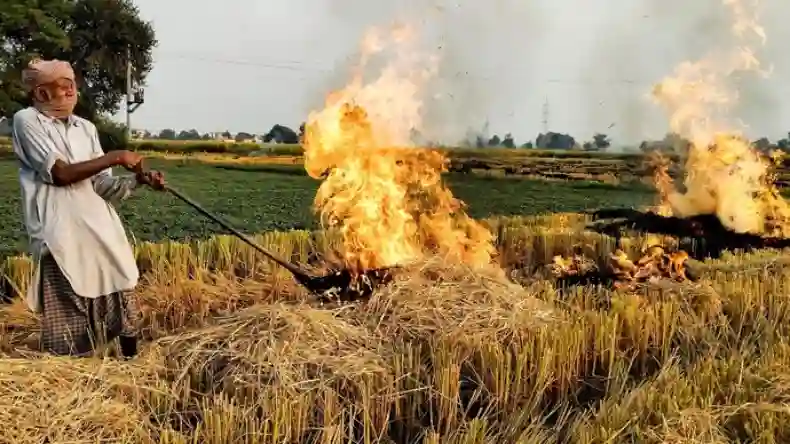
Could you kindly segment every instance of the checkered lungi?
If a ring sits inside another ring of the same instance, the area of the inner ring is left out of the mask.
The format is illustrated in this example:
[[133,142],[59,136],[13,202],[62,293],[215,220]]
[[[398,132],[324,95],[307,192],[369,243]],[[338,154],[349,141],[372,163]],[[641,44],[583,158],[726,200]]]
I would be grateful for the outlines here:
[[51,255],[45,255],[41,260],[41,289],[43,304],[41,342],[42,350],[56,355],[89,356],[98,347],[106,344],[120,336],[135,336],[137,332],[139,313],[133,291],[119,292],[96,298],[87,298],[77,295]]

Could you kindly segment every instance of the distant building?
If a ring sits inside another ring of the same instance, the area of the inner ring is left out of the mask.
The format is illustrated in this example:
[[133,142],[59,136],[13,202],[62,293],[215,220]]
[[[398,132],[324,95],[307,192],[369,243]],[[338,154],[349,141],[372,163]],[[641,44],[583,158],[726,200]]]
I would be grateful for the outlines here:
[[131,132],[131,138],[134,139],[138,140],[151,138],[151,136],[149,132],[145,130],[133,129]]
[[235,143],[235,139],[232,137],[228,138],[227,135],[229,134],[222,132],[209,132],[205,135],[207,139],[221,142],[230,143]]

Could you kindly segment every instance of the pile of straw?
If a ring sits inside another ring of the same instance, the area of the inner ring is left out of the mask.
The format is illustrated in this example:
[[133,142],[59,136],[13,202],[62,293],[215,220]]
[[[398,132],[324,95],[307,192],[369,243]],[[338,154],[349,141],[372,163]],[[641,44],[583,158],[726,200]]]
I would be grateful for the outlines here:
[[28,444],[79,442],[129,442],[150,443],[155,442],[152,432],[154,428],[149,419],[152,411],[140,408],[140,404],[151,407],[151,402],[140,402],[141,398],[153,392],[163,393],[168,389],[156,376],[141,366],[124,364],[116,361],[84,360],[69,358],[52,358],[41,357],[33,359],[0,359],[0,423],[3,427],[0,436],[0,443]]
[[205,383],[230,378],[236,390],[244,386],[253,389],[266,385],[276,385],[294,387],[312,387],[316,381],[326,382],[331,380],[348,379],[367,374],[386,373],[385,359],[390,352],[381,340],[363,328],[352,324],[342,318],[343,309],[323,310],[303,305],[291,305],[276,303],[256,306],[217,320],[215,325],[173,336],[163,338],[155,343],[151,351],[167,361],[167,367],[179,370],[179,378],[196,377]]
[[534,293],[506,278],[502,270],[494,268],[474,268],[446,264],[437,258],[432,258],[409,272],[400,274],[393,283],[375,294],[370,301],[358,308],[374,330],[383,337],[409,340],[437,335],[446,338],[462,338],[469,342],[506,340],[531,334],[538,328],[553,319],[553,309],[535,298]]

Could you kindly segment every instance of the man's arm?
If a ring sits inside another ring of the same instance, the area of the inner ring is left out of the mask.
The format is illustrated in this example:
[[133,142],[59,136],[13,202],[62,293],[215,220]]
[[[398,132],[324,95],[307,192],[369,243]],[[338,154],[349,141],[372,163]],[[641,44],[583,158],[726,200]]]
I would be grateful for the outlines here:
[[[91,178],[96,193],[102,197],[106,201],[115,203],[120,202],[128,198],[139,185],[139,183],[135,176],[125,176],[117,177],[113,175],[111,168],[106,168]],[[97,159],[105,156],[99,139],[97,130],[93,126],[91,135],[93,152]]]
[[14,152],[23,163],[35,171],[45,183],[57,186],[67,186],[87,179],[119,163],[118,155],[106,155],[87,161],[69,164],[58,154],[54,143],[41,125],[31,119],[14,117],[12,127],[12,137]]
[[115,203],[122,201],[131,196],[132,192],[140,185],[134,176],[128,176],[114,177],[110,169],[106,169],[96,175],[91,179],[96,193],[101,196],[104,200]]

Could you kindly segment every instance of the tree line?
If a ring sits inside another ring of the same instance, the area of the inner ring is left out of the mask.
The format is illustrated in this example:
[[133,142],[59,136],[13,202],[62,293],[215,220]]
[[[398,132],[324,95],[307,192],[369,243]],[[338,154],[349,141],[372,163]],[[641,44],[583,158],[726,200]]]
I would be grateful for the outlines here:
[[490,137],[485,137],[479,134],[464,140],[459,143],[460,147],[481,148],[491,147],[504,148],[541,149],[566,150],[606,151],[611,145],[611,140],[606,134],[600,133],[594,134],[592,140],[587,141],[580,143],[572,136],[568,134],[553,132],[548,132],[539,134],[534,141],[529,141],[519,144],[515,140],[511,133],[507,133],[502,137],[496,134]]
[[[591,140],[580,143],[571,135],[563,133],[548,132],[539,134],[534,141],[529,141],[518,144],[510,132],[502,136],[496,135],[485,137],[479,134],[467,138],[452,146],[470,148],[490,148],[576,150],[604,152],[612,147],[611,137],[602,133],[595,133]],[[242,132],[234,134],[227,130],[219,133],[201,133],[195,129],[177,131],[173,129],[165,129],[157,133],[142,131],[137,134],[137,138],[148,139],[191,141],[210,140],[231,140],[242,143],[252,142],[296,144],[303,140],[305,124],[300,125],[298,132],[284,125],[276,124],[268,132],[261,134]],[[677,152],[687,148],[691,142],[674,133],[668,133],[661,139],[641,142],[639,146],[631,147],[631,151],[653,152],[658,151]],[[790,132],[787,137],[774,141],[764,137],[751,142],[758,150],[767,152],[772,149],[779,149],[790,152]],[[413,130],[412,139],[424,146],[440,147],[445,145],[425,141],[417,132]]]
[[245,132],[239,132],[234,134],[227,130],[220,132],[213,132],[201,133],[195,129],[185,130],[178,131],[170,128],[155,132],[145,130],[135,132],[134,137],[141,139],[176,140],[185,141],[218,140],[232,140],[239,143],[252,142],[274,143],[295,144],[300,143],[303,137],[304,125],[300,127],[299,133],[288,127],[280,124],[276,124],[267,132],[262,134]]
[[[305,125],[304,122],[299,128],[298,132],[285,125],[276,124],[268,132],[261,134],[242,131],[234,134],[229,131],[200,133],[197,129],[177,130],[170,128],[155,132],[145,130],[136,132],[135,137],[142,139],[174,140],[187,141],[216,140],[231,140],[242,143],[247,142],[254,142],[296,144],[303,140]],[[533,148],[550,149],[583,149],[589,151],[602,151],[611,146],[611,141],[607,135],[599,133],[595,134],[592,140],[579,145],[574,138],[566,134],[549,132],[538,136],[534,142],[531,141],[518,145],[510,133],[501,138],[497,135],[486,138],[479,135],[472,140],[464,140],[455,146],[481,148],[489,147],[504,148],[522,148],[529,149]],[[439,146],[439,144],[427,142],[425,146]],[[418,134],[414,132],[414,140],[420,140]]]

